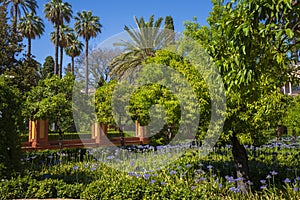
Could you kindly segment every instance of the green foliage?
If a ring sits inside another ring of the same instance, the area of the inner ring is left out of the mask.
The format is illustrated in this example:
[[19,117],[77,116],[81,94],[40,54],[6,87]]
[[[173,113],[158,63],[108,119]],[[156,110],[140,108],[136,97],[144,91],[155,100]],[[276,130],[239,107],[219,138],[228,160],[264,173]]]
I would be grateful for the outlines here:
[[[69,149],[62,152],[51,150],[27,153],[23,163],[28,168],[23,176],[17,176],[10,179],[3,179],[0,183],[0,199],[34,198],[54,198],[99,199],[221,199],[287,199],[299,199],[300,194],[297,189],[300,185],[300,179],[296,176],[299,172],[299,159],[295,159],[299,154],[299,137],[297,142],[294,147],[287,137],[285,144],[278,148],[278,146],[270,144],[259,147],[248,146],[246,149],[249,156],[249,166],[253,171],[251,178],[251,190],[246,196],[236,189],[236,180],[233,176],[234,163],[230,160],[232,159],[231,147],[222,147],[217,149],[205,156],[200,155],[197,151],[189,150],[177,160],[161,169],[140,174],[132,172],[127,173],[113,169],[105,164],[92,160],[93,156],[89,153],[90,149]],[[167,159],[168,157],[165,153],[171,149],[166,149],[161,152],[157,151],[152,153]],[[60,158],[60,163],[55,165],[56,160]],[[260,186],[265,186],[267,189],[261,189]],[[291,182],[283,182],[288,178]],[[267,180],[263,184],[261,180]]]
[[40,79],[40,74],[39,76],[38,70],[40,67],[40,63],[39,63],[35,60],[31,58],[29,59],[27,59],[19,63],[15,69],[11,69],[10,71],[5,74],[7,74],[13,77],[12,80],[14,84],[18,87],[20,91],[24,94],[29,91],[34,87],[37,86]]
[[[288,103],[288,99],[279,92],[279,89],[286,81],[290,72],[290,63],[287,54],[289,47],[287,40],[291,34],[285,34],[291,24],[288,12],[296,12],[291,7],[289,1],[282,1],[276,6],[272,6],[264,1],[237,1],[226,3],[219,1],[214,1],[214,7],[208,19],[209,26],[201,26],[196,22],[187,22],[185,33],[186,35],[195,39],[203,46],[213,59],[221,74],[226,89],[227,105],[227,114],[224,129],[225,134],[230,135],[243,134],[250,135],[254,142],[258,142],[263,130],[275,127],[283,114]],[[279,20],[281,16],[288,17],[283,21]],[[274,16],[273,21],[266,16]]]
[[55,122],[59,127],[61,129],[65,131],[73,124],[72,111],[72,95],[74,79],[73,75],[68,74],[61,79],[57,76],[49,77],[39,82],[38,86],[34,87],[27,95],[25,106],[24,115],[28,117],[33,120],[42,119],[47,119],[52,122]]
[[47,56],[45,59],[45,60],[41,69],[40,68],[41,79],[46,79],[49,73],[50,75],[48,76],[52,76],[54,73],[54,60],[52,56]]
[[98,88],[97,89],[95,95],[95,106],[97,118],[97,121],[101,123],[110,125],[114,125],[115,123],[113,116],[111,104],[112,104],[112,97],[115,86],[116,88],[117,81],[115,80],[111,80],[110,82],[106,83],[104,83],[104,85]]
[[17,88],[13,86],[10,80],[2,75],[0,77],[0,103],[1,101],[0,108],[0,138],[1,136],[0,145],[0,177],[7,176],[11,176],[15,170],[19,170],[20,166],[20,156],[21,150],[19,137],[19,133],[21,121],[21,97],[20,93]]
[[299,135],[300,131],[300,96],[298,95],[294,97],[289,106],[286,113],[283,117],[282,122],[284,123],[281,123],[285,125],[288,127],[288,131],[290,135]]

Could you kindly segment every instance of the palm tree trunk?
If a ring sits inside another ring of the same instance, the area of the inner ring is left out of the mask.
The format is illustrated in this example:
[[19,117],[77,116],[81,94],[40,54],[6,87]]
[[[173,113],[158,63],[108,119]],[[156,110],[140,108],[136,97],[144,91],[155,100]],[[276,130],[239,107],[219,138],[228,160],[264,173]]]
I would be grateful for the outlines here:
[[28,37],[28,49],[27,56],[29,60],[31,56],[31,39],[32,38]]
[[88,63],[89,65],[88,60],[88,41],[86,38],[85,44],[86,42],[85,49],[85,61],[86,65],[85,70],[85,84],[86,88],[85,89],[85,93],[88,94],[88,84],[89,80],[88,75]]
[[63,58],[63,47],[60,47],[60,58],[59,73],[59,77],[62,78],[62,72]]
[[14,4],[14,17],[13,21],[14,19],[13,24],[13,30],[16,35],[17,32],[17,22],[18,18],[17,20],[18,16],[18,6],[15,2]]
[[59,40],[59,27],[57,24],[56,31],[55,46],[55,57],[54,70],[54,74],[58,75],[58,50],[59,44],[58,46]]
[[72,56],[71,59],[71,70],[73,76],[74,74],[74,56]]
[[236,170],[238,181],[237,180],[238,186],[242,193],[247,193],[249,190],[249,186],[247,183],[247,182],[249,179],[249,175],[248,158],[246,150],[244,146],[240,144],[235,134],[231,137],[232,147],[232,151],[234,159]]

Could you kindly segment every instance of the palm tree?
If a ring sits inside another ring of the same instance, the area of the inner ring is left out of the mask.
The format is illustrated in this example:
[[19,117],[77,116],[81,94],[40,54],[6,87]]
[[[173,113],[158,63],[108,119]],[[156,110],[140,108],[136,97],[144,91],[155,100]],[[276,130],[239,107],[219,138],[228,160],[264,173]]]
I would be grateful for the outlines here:
[[85,70],[85,84],[86,88],[85,89],[85,93],[88,94],[88,81],[89,83],[88,74],[88,64],[89,66],[88,59],[88,48],[89,40],[96,37],[98,33],[101,33],[101,29],[102,25],[100,24],[99,17],[97,16],[93,16],[91,11],[84,11],[80,13],[78,12],[76,17],[75,18],[76,21],[74,27],[75,25],[75,30],[79,36],[82,36],[85,40],[85,61],[86,65]]
[[75,34],[74,33],[69,36],[71,37],[68,37],[68,42],[67,40],[68,45],[65,49],[66,54],[71,57],[71,71],[74,76],[74,58],[80,55],[83,49],[83,43],[79,41]]
[[13,27],[15,34],[17,30],[18,19],[21,15],[21,11],[22,9],[25,14],[30,12],[34,12],[32,13],[36,14],[36,9],[38,8],[37,1],[35,0],[0,0],[1,3],[7,7],[10,3],[11,5],[11,7],[10,12],[13,19]]
[[146,23],[142,16],[139,20],[135,16],[134,20],[137,26],[137,30],[132,27],[125,26],[124,30],[129,34],[131,41],[121,41],[120,43],[116,43],[115,45],[124,47],[125,52],[119,56],[115,57],[110,64],[111,70],[111,75],[113,75],[117,78],[122,78],[120,77],[126,76],[131,73],[138,68],[147,57],[151,56],[151,57],[155,55],[156,50],[160,49],[166,44],[165,40],[165,32],[160,30],[160,26],[162,25],[163,18],[159,17],[155,22],[153,14]]
[[55,35],[56,33],[55,42],[55,61],[54,70],[55,74],[58,74],[58,55],[59,39],[59,35],[60,31],[59,30],[60,26],[64,24],[64,22],[65,22],[69,23],[72,17],[72,11],[71,6],[70,4],[66,2],[62,2],[62,0],[52,0],[46,4],[45,5],[44,11],[45,15],[46,18],[53,23],[56,28],[56,30]]
[[35,37],[39,37],[40,38],[44,31],[44,27],[45,27],[42,19],[34,14],[32,11],[31,13],[27,13],[24,17],[20,18],[20,21],[18,25],[18,29],[22,35],[28,39],[28,49],[27,54],[28,60],[31,56],[31,40],[37,38]]
[[[63,49],[67,47],[68,46],[68,42],[69,38],[73,31],[73,29],[66,25],[60,25],[59,32],[59,39],[58,43],[60,50],[60,62],[58,70],[59,71],[58,73],[60,77],[61,79],[62,77],[62,73],[63,55]],[[51,36],[50,40],[55,44],[56,40],[56,32],[51,32]]]

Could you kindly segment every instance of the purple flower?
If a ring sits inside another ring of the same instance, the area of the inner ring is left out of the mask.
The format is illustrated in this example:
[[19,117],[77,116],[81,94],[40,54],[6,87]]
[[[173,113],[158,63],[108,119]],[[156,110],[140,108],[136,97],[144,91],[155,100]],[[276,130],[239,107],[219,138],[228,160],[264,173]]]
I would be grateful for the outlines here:
[[150,184],[152,184],[156,182],[156,180],[152,180],[151,179]]
[[187,164],[186,167],[191,167],[191,164]]
[[219,185],[219,188],[222,188],[223,186],[221,182]]
[[273,171],[270,172],[272,176],[274,176],[278,174],[277,172],[273,170]]
[[236,193],[240,192],[240,189],[235,187],[230,187],[229,190]]
[[168,173],[170,173],[170,175],[176,174],[176,170],[172,170]]
[[191,190],[192,190],[196,189],[196,186],[191,186]]
[[73,169],[76,170],[80,167],[77,166],[74,166]]
[[207,167],[209,170],[213,168],[213,166],[212,165],[208,165]]
[[297,187],[293,188],[293,191],[299,191],[299,189],[300,188]]
[[264,184],[266,183],[266,180],[260,180],[261,183]]
[[91,171],[95,171],[97,169],[95,167],[91,167],[90,169]]
[[110,160],[114,158],[114,156],[108,156],[107,159]]
[[148,179],[151,175],[149,174],[145,174],[143,175],[144,179]]
[[242,178],[236,178],[235,181],[242,181],[244,179]]
[[167,183],[163,181],[162,180],[161,185],[166,185]]
[[259,188],[263,190],[264,190],[268,188],[264,185]]
[[282,182],[286,183],[290,183],[292,181],[288,178],[287,178]]

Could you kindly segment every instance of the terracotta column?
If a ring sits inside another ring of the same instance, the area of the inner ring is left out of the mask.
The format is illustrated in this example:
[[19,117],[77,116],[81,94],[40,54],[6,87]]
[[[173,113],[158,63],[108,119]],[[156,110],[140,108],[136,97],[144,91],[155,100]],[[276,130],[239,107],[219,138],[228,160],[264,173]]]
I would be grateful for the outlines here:
[[40,119],[39,120],[31,121],[30,119],[29,124],[29,142],[32,142],[32,147],[37,148],[46,148],[49,146],[48,137],[48,120],[44,120]]

